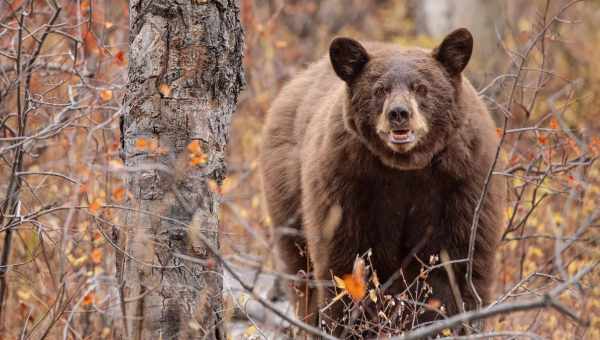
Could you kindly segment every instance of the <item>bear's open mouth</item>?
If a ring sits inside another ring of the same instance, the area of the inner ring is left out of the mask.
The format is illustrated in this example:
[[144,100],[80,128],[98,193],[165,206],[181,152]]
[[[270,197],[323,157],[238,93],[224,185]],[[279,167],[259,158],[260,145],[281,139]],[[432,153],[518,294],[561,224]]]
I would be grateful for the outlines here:
[[391,130],[389,134],[389,142],[393,144],[403,144],[410,143],[414,141],[415,141],[416,137],[412,130],[408,129],[394,129],[396,130]]

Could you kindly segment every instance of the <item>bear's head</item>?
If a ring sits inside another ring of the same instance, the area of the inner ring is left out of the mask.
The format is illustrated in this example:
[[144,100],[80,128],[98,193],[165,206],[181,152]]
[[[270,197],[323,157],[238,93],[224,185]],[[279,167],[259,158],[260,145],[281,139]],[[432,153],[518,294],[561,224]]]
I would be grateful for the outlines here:
[[462,73],[472,55],[473,37],[467,29],[458,29],[447,36],[438,47],[430,51],[419,49],[401,49],[393,46],[380,44],[371,44],[364,46],[355,40],[348,38],[335,38],[330,45],[330,58],[334,71],[347,85],[347,98],[344,109],[344,121],[346,128],[360,139],[370,151],[379,157],[383,163],[394,168],[406,170],[420,169],[429,165],[435,155],[439,153],[446,147],[449,137],[455,133],[462,121],[458,106],[462,83]]

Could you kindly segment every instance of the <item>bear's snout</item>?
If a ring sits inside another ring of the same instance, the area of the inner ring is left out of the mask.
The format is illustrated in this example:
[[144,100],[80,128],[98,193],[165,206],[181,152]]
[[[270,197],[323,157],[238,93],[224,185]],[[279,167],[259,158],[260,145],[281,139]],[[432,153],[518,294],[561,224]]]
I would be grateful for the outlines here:
[[390,123],[393,128],[400,128],[408,122],[412,115],[411,111],[406,107],[402,105],[398,105],[393,107],[389,109],[387,113],[387,117]]

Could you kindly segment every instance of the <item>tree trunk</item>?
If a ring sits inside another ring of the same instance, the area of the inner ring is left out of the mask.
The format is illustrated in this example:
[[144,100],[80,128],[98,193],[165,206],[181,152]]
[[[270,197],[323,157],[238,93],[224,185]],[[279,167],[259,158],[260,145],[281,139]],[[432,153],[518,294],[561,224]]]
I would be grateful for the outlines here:
[[[123,252],[117,252],[117,276],[120,282],[123,320],[117,338],[142,339],[223,339],[222,310],[222,269],[217,258],[203,241],[209,240],[212,247],[218,248],[218,195],[208,187],[211,182],[220,184],[225,174],[224,152],[228,139],[231,116],[235,109],[238,95],[244,83],[242,66],[243,46],[243,33],[239,20],[239,4],[237,0],[131,0],[130,4],[129,81],[124,102],[124,115],[121,123],[122,155],[128,170],[127,185],[130,193],[127,205],[114,235]],[[181,254],[198,259],[193,262],[182,259]]]

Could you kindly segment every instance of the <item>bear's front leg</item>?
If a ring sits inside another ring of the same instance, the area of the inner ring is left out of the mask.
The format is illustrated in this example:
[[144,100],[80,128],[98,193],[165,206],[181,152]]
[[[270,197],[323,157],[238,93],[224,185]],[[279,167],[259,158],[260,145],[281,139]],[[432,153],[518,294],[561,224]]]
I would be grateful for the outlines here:
[[[307,238],[307,244],[317,286],[317,296],[308,313],[312,315],[319,315],[319,327],[337,336],[343,335],[346,329],[345,325],[348,320],[344,318],[346,311],[346,306],[351,306],[351,301],[348,297],[332,302],[336,295],[333,276],[341,277],[352,272],[354,261],[358,253],[357,242],[352,240],[338,230],[338,225],[342,223],[340,211],[333,212],[330,211],[321,223],[305,225],[305,230]],[[332,214],[338,216],[332,219]],[[310,217],[307,221],[311,221]]]
[[332,301],[340,291],[335,288],[333,276],[341,278],[345,275],[352,273],[353,262],[356,255],[350,248],[344,245],[337,244],[333,239],[328,242],[321,242],[317,247],[328,250],[326,257],[322,252],[315,252],[313,263],[317,264],[314,269],[315,278],[317,279],[318,305],[316,306],[319,317],[319,326],[323,329],[339,337],[347,334],[348,312],[348,308],[353,305],[351,300],[347,295],[336,301]]

